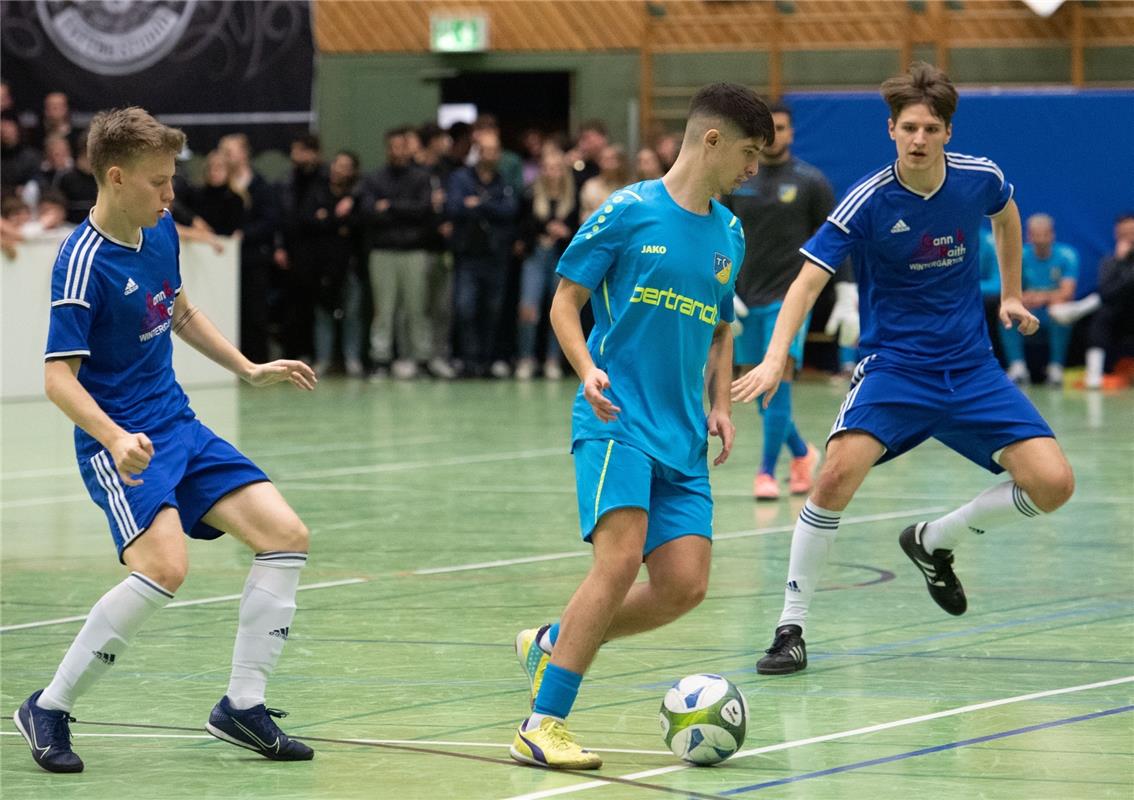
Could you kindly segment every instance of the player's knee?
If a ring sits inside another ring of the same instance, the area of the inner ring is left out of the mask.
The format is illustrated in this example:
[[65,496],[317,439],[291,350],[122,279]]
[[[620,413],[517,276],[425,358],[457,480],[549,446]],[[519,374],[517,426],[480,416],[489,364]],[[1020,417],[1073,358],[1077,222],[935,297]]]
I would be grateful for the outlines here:
[[703,579],[693,579],[671,588],[668,599],[672,608],[678,615],[686,613],[699,605],[705,598],[707,591],[707,577]]
[[810,498],[813,503],[821,508],[833,511],[841,511],[849,502],[853,493],[853,489],[849,488],[852,484],[852,472],[848,466],[834,461],[827,461],[821,469]]
[[1034,480],[1029,482],[1034,485],[1023,487],[1028,495],[1039,509],[1046,513],[1050,513],[1058,509],[1068,501],[1074,492],[1075,481],[1072,469],[1067,462],[1064,462],[1047,466],[1041,475]]
[[623,551],[605,552],[601,563],[596,562],[595,566],[596,570],[608,583],[622,585],[628,590],[631,584],[636,580],[642,563],[640,550],[635,552],[629,550]]
[[175,593],[185,581],[188,571],[188,560],[171,560],[160,563],[147,565],[144,569],[136,570],[152,581],[171,593]]
[[309,531],[305,524],[296,515],[289,523],[281,528],[278,534],[280,538],[279,549],[285,550],[289,552],[307,552],[309,548]]

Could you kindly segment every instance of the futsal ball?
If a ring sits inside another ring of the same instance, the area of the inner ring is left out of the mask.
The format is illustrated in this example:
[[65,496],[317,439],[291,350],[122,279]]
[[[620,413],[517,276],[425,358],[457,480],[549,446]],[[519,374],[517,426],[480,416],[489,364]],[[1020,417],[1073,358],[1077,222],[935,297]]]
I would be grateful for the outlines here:
[[713,674],[696,674],[681,678],[664,696],[659,715],[663,739],[674,754],[686,762],[697,765],[712,765],[725,760],[739,750],[745,738],[748,713],[747,701],[738,687],[721,676]]

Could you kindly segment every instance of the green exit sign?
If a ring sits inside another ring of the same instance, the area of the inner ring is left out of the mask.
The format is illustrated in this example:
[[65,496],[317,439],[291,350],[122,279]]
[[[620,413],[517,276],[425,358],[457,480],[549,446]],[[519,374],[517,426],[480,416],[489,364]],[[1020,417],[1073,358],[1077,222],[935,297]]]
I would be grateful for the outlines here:
[[482,52],[488,50],[488,19],[485,15],[464,16],[442,15],[432,15],[431,20],[431,50],[435,52]]

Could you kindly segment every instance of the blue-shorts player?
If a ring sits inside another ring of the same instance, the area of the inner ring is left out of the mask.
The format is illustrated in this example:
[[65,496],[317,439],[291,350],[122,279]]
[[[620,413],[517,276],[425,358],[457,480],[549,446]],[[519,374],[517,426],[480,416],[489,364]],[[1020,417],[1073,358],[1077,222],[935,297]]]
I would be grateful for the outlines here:
[[80,772],[84,764],[70,747],[69,715],[77,701],[101,676],[121,663],[128,643],[153,614],[172,599],[189,569],[186,536],[210,539],[227,531],[255,553],[242,596],[229,687],[210,715],[205,728],[216,737],[274,760],[308,760],[313,750],[279,730],[265,706],[265,688],[291,627],[300,572],[307,559],[308,530],[261,470],[197,420],[172,372],[172,334],[257,387],[287,380],[300,389],[314,389],[315,373],[298,360],[253,364],[245,358],[189,300],[180,276],[178,234],[168,209],[173,199],[174,156],[184,147],[184,133],[162,125],[142,109],[133,107],[98,113],[91,122],[88,139],[89,160],[98,184],[98,199],[89,216],[62,244],[53,271],[45,376],[46,395],[74,422],[77,463],[92,499],[104,510],[118,557],[131,573],[96,602],[48,686],[33,693],[13,715],[39,766],[51,772]]
[[[517,731],[510,751],[514,759],[546,768],[597,769],[602,759],[581,747],[564,724],[585,673],[602,642],[650,630],[672,621],[699,603],[707,587],[711,546],[712,502],[708,477],[708,435],[720,436],[723,447],[713,464],[724,464],[734,440],[730,395],[734,282],[744,255],[743,226],[713,195],[730,192],[758,170],[758,151],[775,138],[768,107],[745,86],[721,83],[701,88],[693,98],[679,158],[664,178],[634,184],[614,192],[578,231],[557,266],[562,279],[552,304],[551,323],[567,358],[583,381],[573,407],[573,442],[581,532],[594,548],[594,564],[556,624],[522,631],[516,639],[517,655],[530,677],[533,711]],[[589,338],[584,339],[579,312],[589,300],[597,320]],[[644,560],[649,581],[634,583]],[[707,418],[704,408],[706,389],[711,403]]]
[[733,400],[769,399],[776,392],[791,339],[842,258],[853,257],[859,290],[862,358],[827,441],[827,460],[794,528],[783,611],[771,646],[756,668],[762,674],[785,674],[806,668],[804,625],[819,576],[837,532],[841,514],[873,465],[899,456],[932,437],[992,473],[1008,471],[1012,479],[989,489],[942,518],[909,526],[899,536],[900,547],[923,573],[930,595],[950,615],[966,611],[966,596],[952,568],[954,550],[967,531],[980,534],[1057,509],[1071,497],[1074,483],[1072,471],[1049,426],[994,360],[982,307],[979,262],[980,222],[991,217],[1001,275],[1000,322],[1030,336],[1039,324],[1023,303],[1021,284],[1021,227],[1012,187],[992,160],[945,151],[958,93],[942,71],[919,62],[906,73],[883,82],[882,94],[890,109],[889,132],[897,147],[897,161],[872,173],[852,187],[816,234],[801,248],[806,263],[787,294],[765,361],[733,384]]

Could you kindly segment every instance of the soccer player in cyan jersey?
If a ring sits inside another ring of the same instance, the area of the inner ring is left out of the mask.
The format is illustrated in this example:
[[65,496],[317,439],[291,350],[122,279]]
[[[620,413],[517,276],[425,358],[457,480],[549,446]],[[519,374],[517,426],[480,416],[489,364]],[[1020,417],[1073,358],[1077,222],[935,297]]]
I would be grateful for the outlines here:
[[[734,437],[729,395],[732,361],[733,286],[744,255],[743,226],[713,195],[730,192],[757,171],[759,149],[775,140],[771,116],[763,102],[744,86],[720,83],[702,88],[692,99],[680,157],[664,178],[637,183],[614,192],[579,230],[558,264],[561,281],[550,312],[554,331],[582,383],[574,404],[572,441],[582,537],[593,545],[594,564],[556,624],[520,632],[516,650],[532,684],[532,713],[516,733],[511,749],[513,759],[545,767],[591,769],[601,766],[601,758],[581,748],[564,724],[583,677],[601,642],[650,630],[672,621],[698,604],[707,589],[713,511],[707,464],[709,434],[720,437],[723,445],[713,464],[725,463]],[[590,300],[596,321],[588,341],[583,336],[579,311]],[[649,581],[634,584],[643,560]],[[711,403],[707,418],[703,405],[706,389]]]
[[97,601],[47,687],[32,694],[13,715],[39,766],[51,772],[81,772],[84,764],[71,748],[69,724],[75,703],[108,670],[119,665],[130,640],[155,612],[169,603],[189,569],[186,536],[210,540],[228,532],[255,553],[240,603],[232,671],[227,693],[212,710],[205,728],[214,736],[274,760],[308,760],[313,750],[283,733],[271,718],[283,713],[264,708],[265,687],[291,627],[300,572],[307,559],[308,531],[262,470],[198,421],[172,371],[172,333],[256,387],[288,380],[299,389],[313,390],[316,376],[305,363],[284,360],[256,365],[244,357],[190,301],[181,284],[178,235],[168,209],[173,199],[174,156],[184,147],[184,133],[162,125],[137,106],[97,114],[90,124],[87,153],[100,191],[90,215],[63,243],[54,266],[45,371],[46,395],[74,422],[78,467],[93,500],[105,513],[120,561],[131,573]]
[[981,215],[991,217],[1001,272],[1000,322],[1030,336],[1039,326],[1021,299],[1021,223],[1011,185],[991,160],[946,151],[958,94],[944,73],[929,65],[916,62],[907,73],[884,81],[881,92],[890,109],[889,132],[897,147],[897,160],[857,182],[801,251],[806,262],[786,296],[765,361],[733,383],[733,400],[771,399],[778,387],[792,338],[824,285],[847,254],[854,260],[860,300],[862,358],[828,439],[826,460],[793,532],[783,611],[771,647],[756,666],[761,674],[787,674],[807,667],[804,631],[807,613],[843,511],[873,465],[903,454],[932,437],[994,474],[1007,470],[1012,479],[986,490],[969,503],[938,519],[909,526],[899,535],[900,546],[924,576],[930,596],[949,614],[964,614],[967,600],[952,567],[954,549],[968,531],[978,534],[1058,509],[1071,497],[1073,472],[1047,423],[995,362],[983,313],[979,275],[979,244]]
[[[777,315],[788,288],[800,268],[798,249],[820,226],[835,204],[831,186],[819,170],[791,155],[794,132],[790,108],[779,103],[770,109],[776,126],[774,146],[763,148],[760,171],[723,200],[743,223],[747,245],[745,260],[738,274],[736,295],[744,303],[741,333],[734,340],[734,361],[740,368],[749,368],[763,360]],[[814,472],[819,463],[819,451],[800,436],[792,418],[792,382],[796,369],[802,365],[806,322],[792,343],[781,388],[767,408],[760,407],[763,418],[763,449],[760,466],[752,484],[755,500],[776,500],[781,496],[774,469],[785,444],[791,453],[789,488],[792,494],[805,495],[812,489]]]

